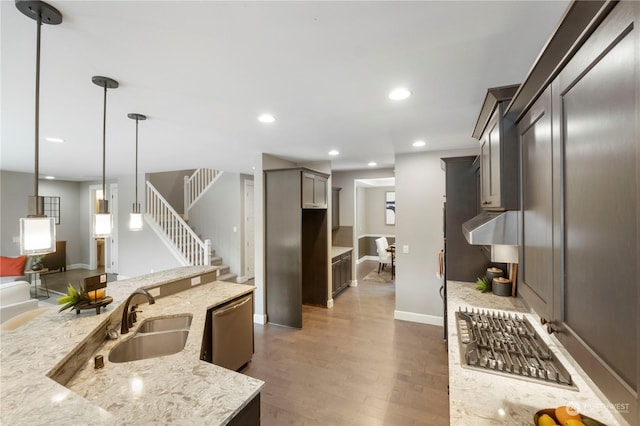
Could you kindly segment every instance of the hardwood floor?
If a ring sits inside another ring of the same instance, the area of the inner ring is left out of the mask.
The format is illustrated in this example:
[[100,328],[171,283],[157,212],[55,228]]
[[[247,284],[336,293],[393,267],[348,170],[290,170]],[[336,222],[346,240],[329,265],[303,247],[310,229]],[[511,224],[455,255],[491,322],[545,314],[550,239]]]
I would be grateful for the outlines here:
[[[394,320],[395,298],[394,284],[379,283],[359,280],[359,287],[350,287],[337,297],[332,310],[303,305],[303,330],[269,325],[255,325],[255,352],[252,362],[241,372],[266,382],[261,395],[261,425],[449,425],[447,352],[440,327]],[[378,264],[372,261],[359,265],[358,277],[362,277]]]

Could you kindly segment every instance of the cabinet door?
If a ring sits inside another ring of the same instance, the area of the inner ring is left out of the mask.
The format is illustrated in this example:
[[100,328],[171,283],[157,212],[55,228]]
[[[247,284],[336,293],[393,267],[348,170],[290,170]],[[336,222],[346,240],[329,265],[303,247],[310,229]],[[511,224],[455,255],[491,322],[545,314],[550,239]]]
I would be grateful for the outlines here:
[[522,157],[522,223],[521,234],[522,248],[520,264],[520,293],[532,308],[538,312],[540,316],[549,319],[555,319],[553,315],[553,287],[554,283],[553,270],[553,193],[558,190],[553,187],[552,177],[553,152],[551,118],[551,87],[549,87],[534,104],[518,125]]
[[499,114],[497,109],[490,120],[488,124],[482,139],[481,152],[482,199],[482,206],[487,209],[492,209],[501,208],[501,160]]
[[[640,131],[637,123],[640,112],[640,36],[638,32],[640,5],[636,2],[620,2],[560,73],[554,87],[554,129],[557,121],[564,154],[564,241],[564,325],[568,331],[558,335],[579,362],[588,363],[591,377],[612,401],[621,402],[633,401],[629,412],[638,413],[638,392],[640,388],[640,291],[639,287],[640,195]],[[627,419],[636,425],[640,416]],[[588,357],[597,353],[598,361]],[[573,350],[585,345],[585,351]],[[612,378],[611,370],[617,374]]]
[[337,230],[340,226],[339,214],[340,208],[339,196],[341,188],[332,188],[332,198],[331,202],[332,206],[332,230]]
[[316,208],[327,208],[328,190],[327,184],[328,182],[326,177],[320,176],[315,176],[314,185],[314,203]]
[[302,208],[315,208],[315,182],[316,176],[313,174],[305,172],[302,172]]

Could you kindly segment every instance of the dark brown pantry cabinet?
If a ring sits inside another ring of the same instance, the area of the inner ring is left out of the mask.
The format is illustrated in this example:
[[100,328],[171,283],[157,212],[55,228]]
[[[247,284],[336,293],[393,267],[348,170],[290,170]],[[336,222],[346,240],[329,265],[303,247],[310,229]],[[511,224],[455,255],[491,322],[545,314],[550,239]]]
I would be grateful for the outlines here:
[[306,185],[310,182],[309,175],[323,179],[312,179],[318,182],[323,182],[326,191],[327,176],[308,169],[297,168],[265,171],[265,288],[268,323],[298,328],[302,328],[302,303],[326,307],[329,293],[328,221],[325,196],[325,208],[316,207],[302,208]]
[[563,19],[506,112],[506,117],[517,121],[521,159],[521,261],[519,294],[540,316],[547,326],[604,393],[617,411],[631,424],[640,424],[639,400],[640,380],[640,32],[640,1],[610,2],[572,2]]

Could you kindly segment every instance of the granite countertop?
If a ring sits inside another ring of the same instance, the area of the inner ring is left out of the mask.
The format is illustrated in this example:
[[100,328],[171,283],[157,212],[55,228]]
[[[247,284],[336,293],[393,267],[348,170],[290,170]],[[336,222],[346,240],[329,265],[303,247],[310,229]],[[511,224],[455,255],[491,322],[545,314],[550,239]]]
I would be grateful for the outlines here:
[[177,354],[125,363],[109,363],[107,351],[121,339],[109,341],[95,354],[104,354],[105,368],[98,370],[93,369],[93,357],[64,387],[46,376],[56,366],[93,331],[110,322],[109,317],[134,289],[168,283],[180,279],[195,277],[214,270],[210,267],[185,267],[155,273],[109,284],[107,292],[114,300],[102,314],[96,315],[94,310],[83,311],[77,316],[74,311],[59,313],[57,307],[53,307],[24,326],[1,336],[0,363],[1,424],[122,424],[126,423],[155,424],[161,423],[194,424],[206,418],[208,424],[225,424],[261,391],[264,382],[200,360],[200,350],[207,309],[253,291],[255,287],[218,281],[199,285],[185,291],[157,299],[154,305],[141,304],[137,324],[124,339],[128,338],[145,318],[191,313],[193,318],[185,348]]
[[[539,317],[528,310],[518,298],[497,296],[490,293],[482,293],[475,289],[473,283],[447,281],[447,288],[450,419],[451,426],[484,425],[520,425],[533,426],[533,414],[542,408],[553,408],[570,403],[576,403],[582,413],[611,426],[628,424],[613,410],[609,402],[554,336],[550,336],[541,325]],[[546,384],[541,384],[514,377],[508,377],[462,367],[460,360],[460,352],[455,312],[461,307],[490,309],[497,311],[519,312],[527,318],[541,338],[571,375],[578,389],[577,391]]]
[[353,250],[354,249],[350,247],[332,246],[331,257],[334,258],[341,255]]

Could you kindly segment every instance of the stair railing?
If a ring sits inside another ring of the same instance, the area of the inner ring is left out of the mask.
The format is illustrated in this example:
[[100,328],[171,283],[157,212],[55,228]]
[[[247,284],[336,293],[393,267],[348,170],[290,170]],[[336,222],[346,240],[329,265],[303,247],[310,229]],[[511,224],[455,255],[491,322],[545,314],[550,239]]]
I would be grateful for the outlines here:
[[199,168],[190,177],[184,176],[184,218],[188,219],[189,212],[191,208],[203,195],[210,186],[221,176],[223,172],[211,169]]
[[211,260],[211,240],[201,240],[182,218],[148,180],[146,183],[146,213],[169,240],[175,248],[183,257],[188,264],[193,266],[200,265],[209,265]]

